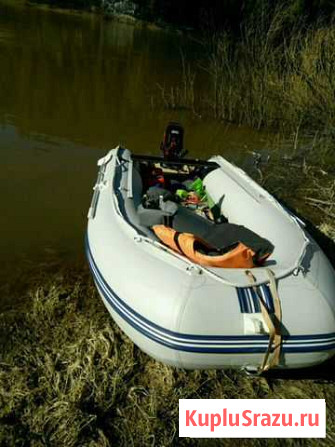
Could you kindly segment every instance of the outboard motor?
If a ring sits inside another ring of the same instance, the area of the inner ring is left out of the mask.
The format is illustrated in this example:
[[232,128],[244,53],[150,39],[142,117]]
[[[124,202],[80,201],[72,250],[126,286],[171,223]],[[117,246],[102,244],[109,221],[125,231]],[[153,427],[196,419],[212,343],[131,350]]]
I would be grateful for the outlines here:
[[169,160],[173,160],[182,158],[186,155],[187,151],[183,147],[184,128],[177,122],[170,122],[167,126],[164,135],[160,148],[163,153],[163,158]]

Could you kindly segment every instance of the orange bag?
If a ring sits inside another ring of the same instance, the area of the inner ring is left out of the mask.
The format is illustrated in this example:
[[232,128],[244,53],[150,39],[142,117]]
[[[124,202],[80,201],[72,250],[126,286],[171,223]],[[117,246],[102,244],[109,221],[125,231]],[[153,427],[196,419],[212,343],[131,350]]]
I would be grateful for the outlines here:
[[204,254],[196,250],[197,242],[210,249],[211,247],[201,239],[190,233],[180,233],[169,227],[162,225],[153,225],[153,230],[158,238],[165,244],[180,254],[184,255],[195,263],[206,266],[226,268],[251,268],[255,266],[253,259],[255,252],[251,249],[240,242],[230,251],[221,255],[213,256]]

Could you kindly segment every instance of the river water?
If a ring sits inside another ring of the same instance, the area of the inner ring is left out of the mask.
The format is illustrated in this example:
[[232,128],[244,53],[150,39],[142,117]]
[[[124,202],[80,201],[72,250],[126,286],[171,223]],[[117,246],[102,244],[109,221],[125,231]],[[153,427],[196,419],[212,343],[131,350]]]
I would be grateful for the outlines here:
[[82,256],[86,217],[96,173],[96,160],[110,148],[120,143],[138,153],[157,153],[164,128],[169,120],[180,120],[185,128],[185,144],[191,156],[206,157],[214,153],[220,153],[234,160],[248,150],[263,147],[267,142],[267,136],[247,129],[201,119],[187,110],[167,110],[162,106],[160,85],[167,89],[181,81],[181,50],[196,69],[196,61],[204,57],[202,45],[179,33],[147,26],[108,21],[91,14],[68,14],[28,7],[9,0],[0,0],[0,179],[1,201],[0,226],[0,257],[2,285],[9,280],[13,271],[23,272],[28,263],[44,263],[50,254],[76,258]]

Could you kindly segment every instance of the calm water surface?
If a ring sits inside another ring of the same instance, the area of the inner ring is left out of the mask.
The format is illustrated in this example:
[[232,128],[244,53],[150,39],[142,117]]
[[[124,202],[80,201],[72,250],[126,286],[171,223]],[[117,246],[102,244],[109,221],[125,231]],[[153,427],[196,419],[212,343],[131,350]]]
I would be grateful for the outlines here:
[[0,0],[0,179],[1,201],[0,226],[1,235],[0,246],[1,281],[6,281],[13,270],[24,269],[27,262],[43,262],[50,252],[75,258],[82,255],[83,236],[86,223],[86,215],[96,174],[96,160],[110,148],[120,143],[139,153],[156,153],[167,120],[180,120],[186,128],[185,143],[192,156],[207,156],[213,153],[221,153],[234,160],[244,151],[265,146],[266,137],[246,129],[200,120],[187,111],[167,111],[161,107],[159,85],[168,87],[180,81],[180,49],[193,61],[203,56],[203,49],[195,42],[177,33],[103,20],[96,16],[61,14],[25,7],[14,7],[10,1]]

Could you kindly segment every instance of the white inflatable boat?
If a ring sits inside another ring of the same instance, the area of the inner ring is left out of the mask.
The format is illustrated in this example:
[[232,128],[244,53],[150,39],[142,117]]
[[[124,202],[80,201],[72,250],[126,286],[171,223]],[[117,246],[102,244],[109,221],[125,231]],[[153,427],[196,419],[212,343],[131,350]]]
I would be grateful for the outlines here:
[[[314,240],[307,234],[301,221],[289,212],[273,197],[256,183],[243,171],[219,156],[212,157],[207,164],[210,168],[203,177],[203,183],[208,193],[230,223],[242,225],[270,241],[275,249],[263,265],[252,269],[205,267],[176,252],[159,241],[150,227],[142,225],[138,211],[144,193],[141,164],[150,163],[150,157],[133,156],[129,150],[118,147],[98,161],[99,173],[88,215],[88,226],[86,240],[86,253],[96,286],[108,310],[116,322],[139,348],[160,361],[182,368],[245,368],[262,372],[270,368],[300,368],[318,364],[330,358],[335,352],[335,273],[330,263]],[[152,158],[152,163],[159,164],[159,160]]]

